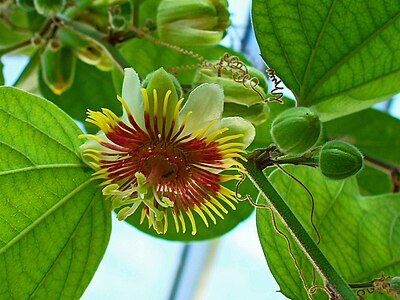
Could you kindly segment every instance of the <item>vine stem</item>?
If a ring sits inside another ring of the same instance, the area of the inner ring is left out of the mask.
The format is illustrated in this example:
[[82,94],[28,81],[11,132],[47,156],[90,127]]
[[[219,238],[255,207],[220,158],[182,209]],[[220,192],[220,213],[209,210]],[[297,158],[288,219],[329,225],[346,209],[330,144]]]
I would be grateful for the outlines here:
[[358,300],[355,295],[347,283],[339,273],[334,268],[327,259],[300,222],[264,174],[259,166],[257,166],[256,161],[250,158],[248,161],[243,163],[248,173],[247,175],[271,205],[278,214],[302,249],[324,280],[328,289],[335,293],[336,298],[332,299]]

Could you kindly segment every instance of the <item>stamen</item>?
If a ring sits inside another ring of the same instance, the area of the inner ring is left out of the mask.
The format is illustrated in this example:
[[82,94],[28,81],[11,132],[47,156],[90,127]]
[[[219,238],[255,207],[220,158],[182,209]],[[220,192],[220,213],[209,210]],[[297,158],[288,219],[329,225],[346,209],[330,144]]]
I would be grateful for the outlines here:
[[205,216],[199,207],[198,207],[195,203],[192,207],[195,212],[197,212],[202,219],[206,226],[206,227],[210,227],[209,226],[208,222]]
[[189,208],[185,211],[187,215],[188,216],[192,226],[192,230],[191,234],[194,235],[197,233],[197,230],[195,221],[192,213]]
[[228,141],[235,139],[240,138],[244,136],[244,134],[235,134],[237,135],[232,135],[223,137],[215,141],[216,142],[220,144],[223,144],[227,142]]
[[228,128],[223,128],[216,130],[207,136],[206,143],[208,144],[212,142],[215,138],[217,136],[229,130]]

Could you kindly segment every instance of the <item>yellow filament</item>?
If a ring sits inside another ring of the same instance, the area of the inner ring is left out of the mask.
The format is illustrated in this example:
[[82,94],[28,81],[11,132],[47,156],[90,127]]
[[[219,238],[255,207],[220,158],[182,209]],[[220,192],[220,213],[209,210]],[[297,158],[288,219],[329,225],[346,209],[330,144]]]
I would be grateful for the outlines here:
[[165,95],[164,99],[163,112],[163,117],[166,117],[167,113],[169,98],[169,97],[171,94],[172,93],[171,90],[168,90]]
[[230,153],[232,154],[227,154],[223,155],[223,159],[234,158],[238,158],[244,161],[246,161],[248,160],[241,155],[237,153]]
[[147,113],[149,113],[149,101],[146,89],[142,88],[141,91],[143,97],[144,103],[144,111]]
[[194,235],[197,233],[197,230],[194,218],[192,213],[188,207],[187,211],[185,211],[188,216],[192,226],[192,230],[191,234]]
[[220,151],[220,154],[223,155],[231,153],[248,153],[245,150],[237,148],[230,148],[232,149],[227,149]]
[[235,196],[237,194],[233,191],[232,191],[221,185],[220,188],[220,192],[226,196],[230,199],[237,203],[238,203],[238,201]]
[[223,174],[218,176],[220,176],[220,182],[226,182],[232,180],[241,180],[242,176],[240,175],[229,175]]
[[154,105],[153,109],[154,117],[157,117],[158,115],[158,103],[157,90],[155,89],[153,89],[153,105]]
[[103,108],[102,110],[104,115],[105,114],[109,119],[111,122],[111,120],[115,122],[115,124],[116,124],[121,121],[119,117],[115,115],[115,113],[108,109]]
[[183,98],[179,100],[176,105],[174,113],[173,120],[176,120],[179,112],[180,107],[184,99],[185,98]]
[[185,233],[186,231],[186,226],[185,221],[184,219],[181,211],[180,210],[178,215],[180,222],[181,220],[182,229],[182,233]]
[[193,132],[192,135],[193,136],[197,136],[198,138],[202,138],[207,131],[208,131],[211,126],[217,122],[217,120],[214,120],[210,122],[209,121],[208,125]]
[[197,205],[195,205],[192,207],[195,212],[197,212],[202,219],[206,226],[206,227],[210,226],[208,224],[208,222],[205,216],[201,210]]
[[236,210],[236,208],[232,202],[221,193],[219,192],[218,191],[217,196],[227,204],[234,210]]
[[231,135],[223,137],[215,141],[218,142],[219,144],[223,144],[228,141],[235,139],[240,138],[244,136],[243,134],[238,134],[234,135]]
[[98,142],[99,143],[101,143],[106,142],[104,140],[97,136],[92,134],[83,134],[79,135],[79,138],[89,138],[94,140]]
[[204,210],[213,222],[215,225],[216,223],[216,219],[209,209],[204,205],[202,204],[200,204],[200,209]]
[[209,201],[207,200],[203,203],[207,206],[217,215],[222,219],[224,219],[223,215],[217,210],[217,208]]
[[247,146],[243,143],[241,143],[235,142],[237,143],[232,143],[222,144],[217,147],[219,150],[223,150],[234,147],[243,147]]
[[121,101],[121,103],[125,109],[128,115],[132,115],[132,114],[129,107],[122,97],[121,97],[117,95],[117,98],[120,103]]
[[172,209],[172,213],[174,220],[177,233],[179,233],[179,223],[174,209]]
[[217,136],[229,130],[229,128],[223,128],[216,130],[207,136],[206,143],[208,144],[214,140],[216,136]]
[[226,208],[222,206],[222,204],[213,197],[211,196],[209,196],[212,203],[213,204],[217,206],[217,207],[221,209],[221,211],[225,213],[226,214],[229,212],[225,209]]

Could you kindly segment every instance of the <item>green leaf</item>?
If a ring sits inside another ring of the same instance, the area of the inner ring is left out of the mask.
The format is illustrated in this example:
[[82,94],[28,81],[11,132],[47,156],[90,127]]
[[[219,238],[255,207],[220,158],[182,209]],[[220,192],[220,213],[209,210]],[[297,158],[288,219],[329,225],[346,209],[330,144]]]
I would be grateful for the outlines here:
[[400,133],[400,120],[391,116],[384,112],[378,111],[374,109],[370,109],[337,119],[323,124],[328,138],[333,139],[343,139],[353,144],[361,150],[364,154],[374,158],[383,160],[389,163],[400,165],[400,154],[398,150],[400,146],[399,131]]
[[400,43],[400,2],[396,0],[378,1],[357,1],[335,0],[319,1],[307,0],[303,1],[253,0],[252,11],[254,28],[262,56],[270,68],[275,69],[277,74],[294,94],[300,106],[315,106],[320,111],[323,121],[358,111],[399,92],[400,70],[400,57],[398,47]]
[[[314,221],[321,237],[320,248],[332,264],[348,282],[363,282],[379,277],[382,271],[387,275],[400,275],[400,254],[397,250],[400,246],[400,231],[398,226],[398,219],[400,208],[400,194],[389,194],[367,197],[360,195],[355,178],[344,181],[331,181],[323,178],[318,170],[302,166],[284,168],[297,178],[311,190],[315,200]],[[299,276],[289,252],[285,239],[276,232],[272,225],[270,212],[265,209],[257,209],[257,227],[261,244],[269,266],[280,286],[283,294],[292,299],[308,299]],[[308,231],[312,237],[317,237],[310,223],[311,201],[303,187],[278,170],[272,174],[270,178],[275,187]],[[279,219],[278,226],[289,237],[295,256],[309,287],[313,279],[312,267],[308,260]],[[328,299],[321,291],[313,299]],[[373,299],[386,299],[386,296],[378,296],[376,292]]]
[[17,43],[31,36],[28,21],[27,14],[20,8],[16,7],[12,4],[6,4],[5,3],[6,7],[1,7],[2,18],[0,18],[0,37],[1,35],[0,44],[0,50],[2,46],[3,47],[12,45]]
[[57,299],[78,299],[83,293],[98,266],[107,246],[111,229],[110,208],[91,178],[91,171],[81,161],[79,150],[81,142],[78,137],[81,132],[71,119],[53,104],[38,97],[11,87],[1,87],[0,92],[0,124],[2,131],[0,138],[0,184],[1,188],[0,209],[0,294],[3,299],[45,299],[49,297]]
[[[102,108],[108,108],[118,115],[122,115],[122,109],[120,104],[116,98],[117,93],[115,92],[112,81],[110,72],[104,72],[97,69],[96,67],[88,65],[80,61],[77,61],[74,82],[70,88],[60,95],[56,95],[48,88],[40,74],[39,82],[40,90],[45,97],[53,102],[71,116],[71,117],[84,123],[85,126],[88,131],[93,133],[98,131],[97,127],[84,121],[86,117],[87,108],[96,111]],[[120,95],[120,90],[118,92]]]
[[[193,214],[196,223],[197,231],[196,235],[191,235],[190,220],[185,216],[186,228],[186,232],[182,234],[182,228],[180,228],[181,232],[177,233],[175,227],[173,218],[171,214],[168,214],[168,231],[162,235],[158,235],[152,227],[148,227],[147,219],[140,225],[140,213],[135,214],[125,220],[138,229],[153,236],[163,239],[179,241],[195,241],[206,240],[218,237],[228,232],[238,225],[241,222],[248,218],[254,210],[253,206],[246,202],[240,202],[234,206],[236,206],[236,210],[232,210],[229,206],[222,204],[228,212],[228,214],[223,214],[224,220],[216,216],[216,224],[208,219],[209,226],[207,227],[202,220],[197,214]],[[255,199],[258,195],[258,191],[248,178],[240,185],[240,192],[242,195],[249,194]],[[229,181],[225,186],[234,191],[235,189],[235,184]]]

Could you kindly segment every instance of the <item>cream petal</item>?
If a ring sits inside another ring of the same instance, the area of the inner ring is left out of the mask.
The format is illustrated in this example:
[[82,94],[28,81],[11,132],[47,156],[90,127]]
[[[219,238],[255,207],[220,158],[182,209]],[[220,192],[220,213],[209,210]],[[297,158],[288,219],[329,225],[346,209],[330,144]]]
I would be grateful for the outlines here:
[[236,140],[234,141],[240,142],[245,144],[245,148],[246,148],[251,144],[254,139],[255,135],[255,129],[251,122],[240,117],[230,117],[226,118],[223,118],[220,123],[219,126],[222,128],[226,127],[230,129],[220,136],[229,135],[243,134],[243,137]]
[[185,130],[183,131],[182,135],[188,134],[196,130],[207,126],[211,121],[220,120],[222,115],[224,102],[224,96],[222,87],[216,84],[202,84],[193,90],[190,94],[187,101],[179,113],[180,125],[189,112],[193,111],[185,126]]
[[[144,122],[143,105],[143,98],[141,93],[141,89],[139,77],[133,68],[124,68],[124,78],[122,88],[122,98],[126,103],[130,110],[132,115],[139,126],[143,129],[145,128]],[[123,114],[122,119],[125,123],[129,123],[128,119],[128,115],[124,107],[123,109]]]

